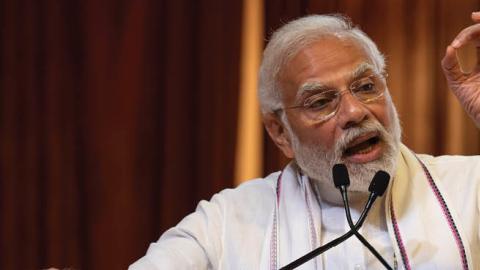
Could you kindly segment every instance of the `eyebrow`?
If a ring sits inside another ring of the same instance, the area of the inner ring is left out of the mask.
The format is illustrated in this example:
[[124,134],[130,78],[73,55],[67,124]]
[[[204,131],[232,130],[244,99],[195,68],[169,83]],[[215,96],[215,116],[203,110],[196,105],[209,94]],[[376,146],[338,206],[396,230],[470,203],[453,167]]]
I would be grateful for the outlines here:
[[[333,88],[327,85],[328,84],[321,83],[317,81],[310,81],[312,82],[307,82],[303,84],[300,86],[298,91],[297,92],[296,98],[298,99],[307,93],[312,92],[321,92],[332,89]],[[361,76],[368,71],[374,71],[375,67],[371,64],[367,62],[362,62],[362,63],[358,65],[355,69],[349,76],[349,81],[353,81],[357,79]]]
[[350,81],[353,81],[357,79],[363,75],[365,73],[369,71],[375,71],[375,67],[371,64],[366,62],[363,62],[352,72],[350,77]]

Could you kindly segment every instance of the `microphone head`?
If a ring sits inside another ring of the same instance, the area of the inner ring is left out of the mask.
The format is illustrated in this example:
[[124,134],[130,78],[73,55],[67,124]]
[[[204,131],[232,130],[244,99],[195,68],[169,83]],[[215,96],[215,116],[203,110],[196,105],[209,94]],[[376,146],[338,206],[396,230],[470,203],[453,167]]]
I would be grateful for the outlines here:
[[332,172],[334,184],[336,188],[338,188],[342,186],[349,186],[350,182],[347,167],[343,164],[335,164],[332,169]]
[[381,170],[376,173],[371,182],[368,190],[378,196],[382,196],[384,193],[388,185],[390,179],[390,175],[386,172]]

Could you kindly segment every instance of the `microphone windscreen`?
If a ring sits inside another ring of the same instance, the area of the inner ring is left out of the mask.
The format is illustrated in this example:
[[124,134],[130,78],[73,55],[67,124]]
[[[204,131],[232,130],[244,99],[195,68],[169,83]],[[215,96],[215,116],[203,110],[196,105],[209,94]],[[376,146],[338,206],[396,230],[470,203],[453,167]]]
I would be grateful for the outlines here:
[[376,194],[376,195],[381,196],[383,195],[388,185],[390,179],[390,175],[386,172],[381,170],[376,173],[371,182],[369,187],[369,191]]
[[334,184],[336,188],[339,188],[341,186],[349,186],[350,182],[347,167],[343,164],[335,164],[332,169],[332,172]]

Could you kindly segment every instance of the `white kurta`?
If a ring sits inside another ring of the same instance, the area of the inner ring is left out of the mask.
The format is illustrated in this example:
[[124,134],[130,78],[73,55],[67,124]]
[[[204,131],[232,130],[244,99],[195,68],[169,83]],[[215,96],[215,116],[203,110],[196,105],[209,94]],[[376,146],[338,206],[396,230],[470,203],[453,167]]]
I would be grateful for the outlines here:
[[[323,203],[315,193],[308,178],[300,175],[293,165],[289,165],[283,171],[274,173],[265,178],[250,181],[234,189],[227,189],[213,196],[210,202],[201,201],[195,212],[186,217],[175,227],[165,232],[157,242],[151,244],[145,256],[130,266],[129,270],[158,269],[274,269],[285,265],[348,230],[342,208]],[[376,203],[360,232],[382,255],[393,266],[394,257],[400,269],[480,269],[480,157],[450,156],[433,157],[426,155],[417,156],[425,166],[425,171],[416,158],[406,147],[402,146],[397,173],[382,200]],[[354,237],[296,269],[382,269],[382,265]]]

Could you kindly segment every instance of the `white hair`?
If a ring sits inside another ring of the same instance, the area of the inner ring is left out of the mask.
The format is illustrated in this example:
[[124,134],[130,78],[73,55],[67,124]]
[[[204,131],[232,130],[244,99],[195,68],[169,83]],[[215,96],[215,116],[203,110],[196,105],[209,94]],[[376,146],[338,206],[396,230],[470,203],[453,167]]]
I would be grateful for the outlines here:
[[357,27],[353,26],[349,18],[342,15],[334,15],[311,15],[297,19],[286,24],[274,32],[267,46],[264,51],[259,73],[258,97],[260,102],[261,110],[263,114],[273,112],[281,107],[281,90],[278,81],[278,76],[285,64],[302,49],[323,37],[329,35],[345,37],[350,38],[364,48],[369,55],[378,73],[384,72],[385,64],[384,56],[381,54],[376,45],[366,34]]

